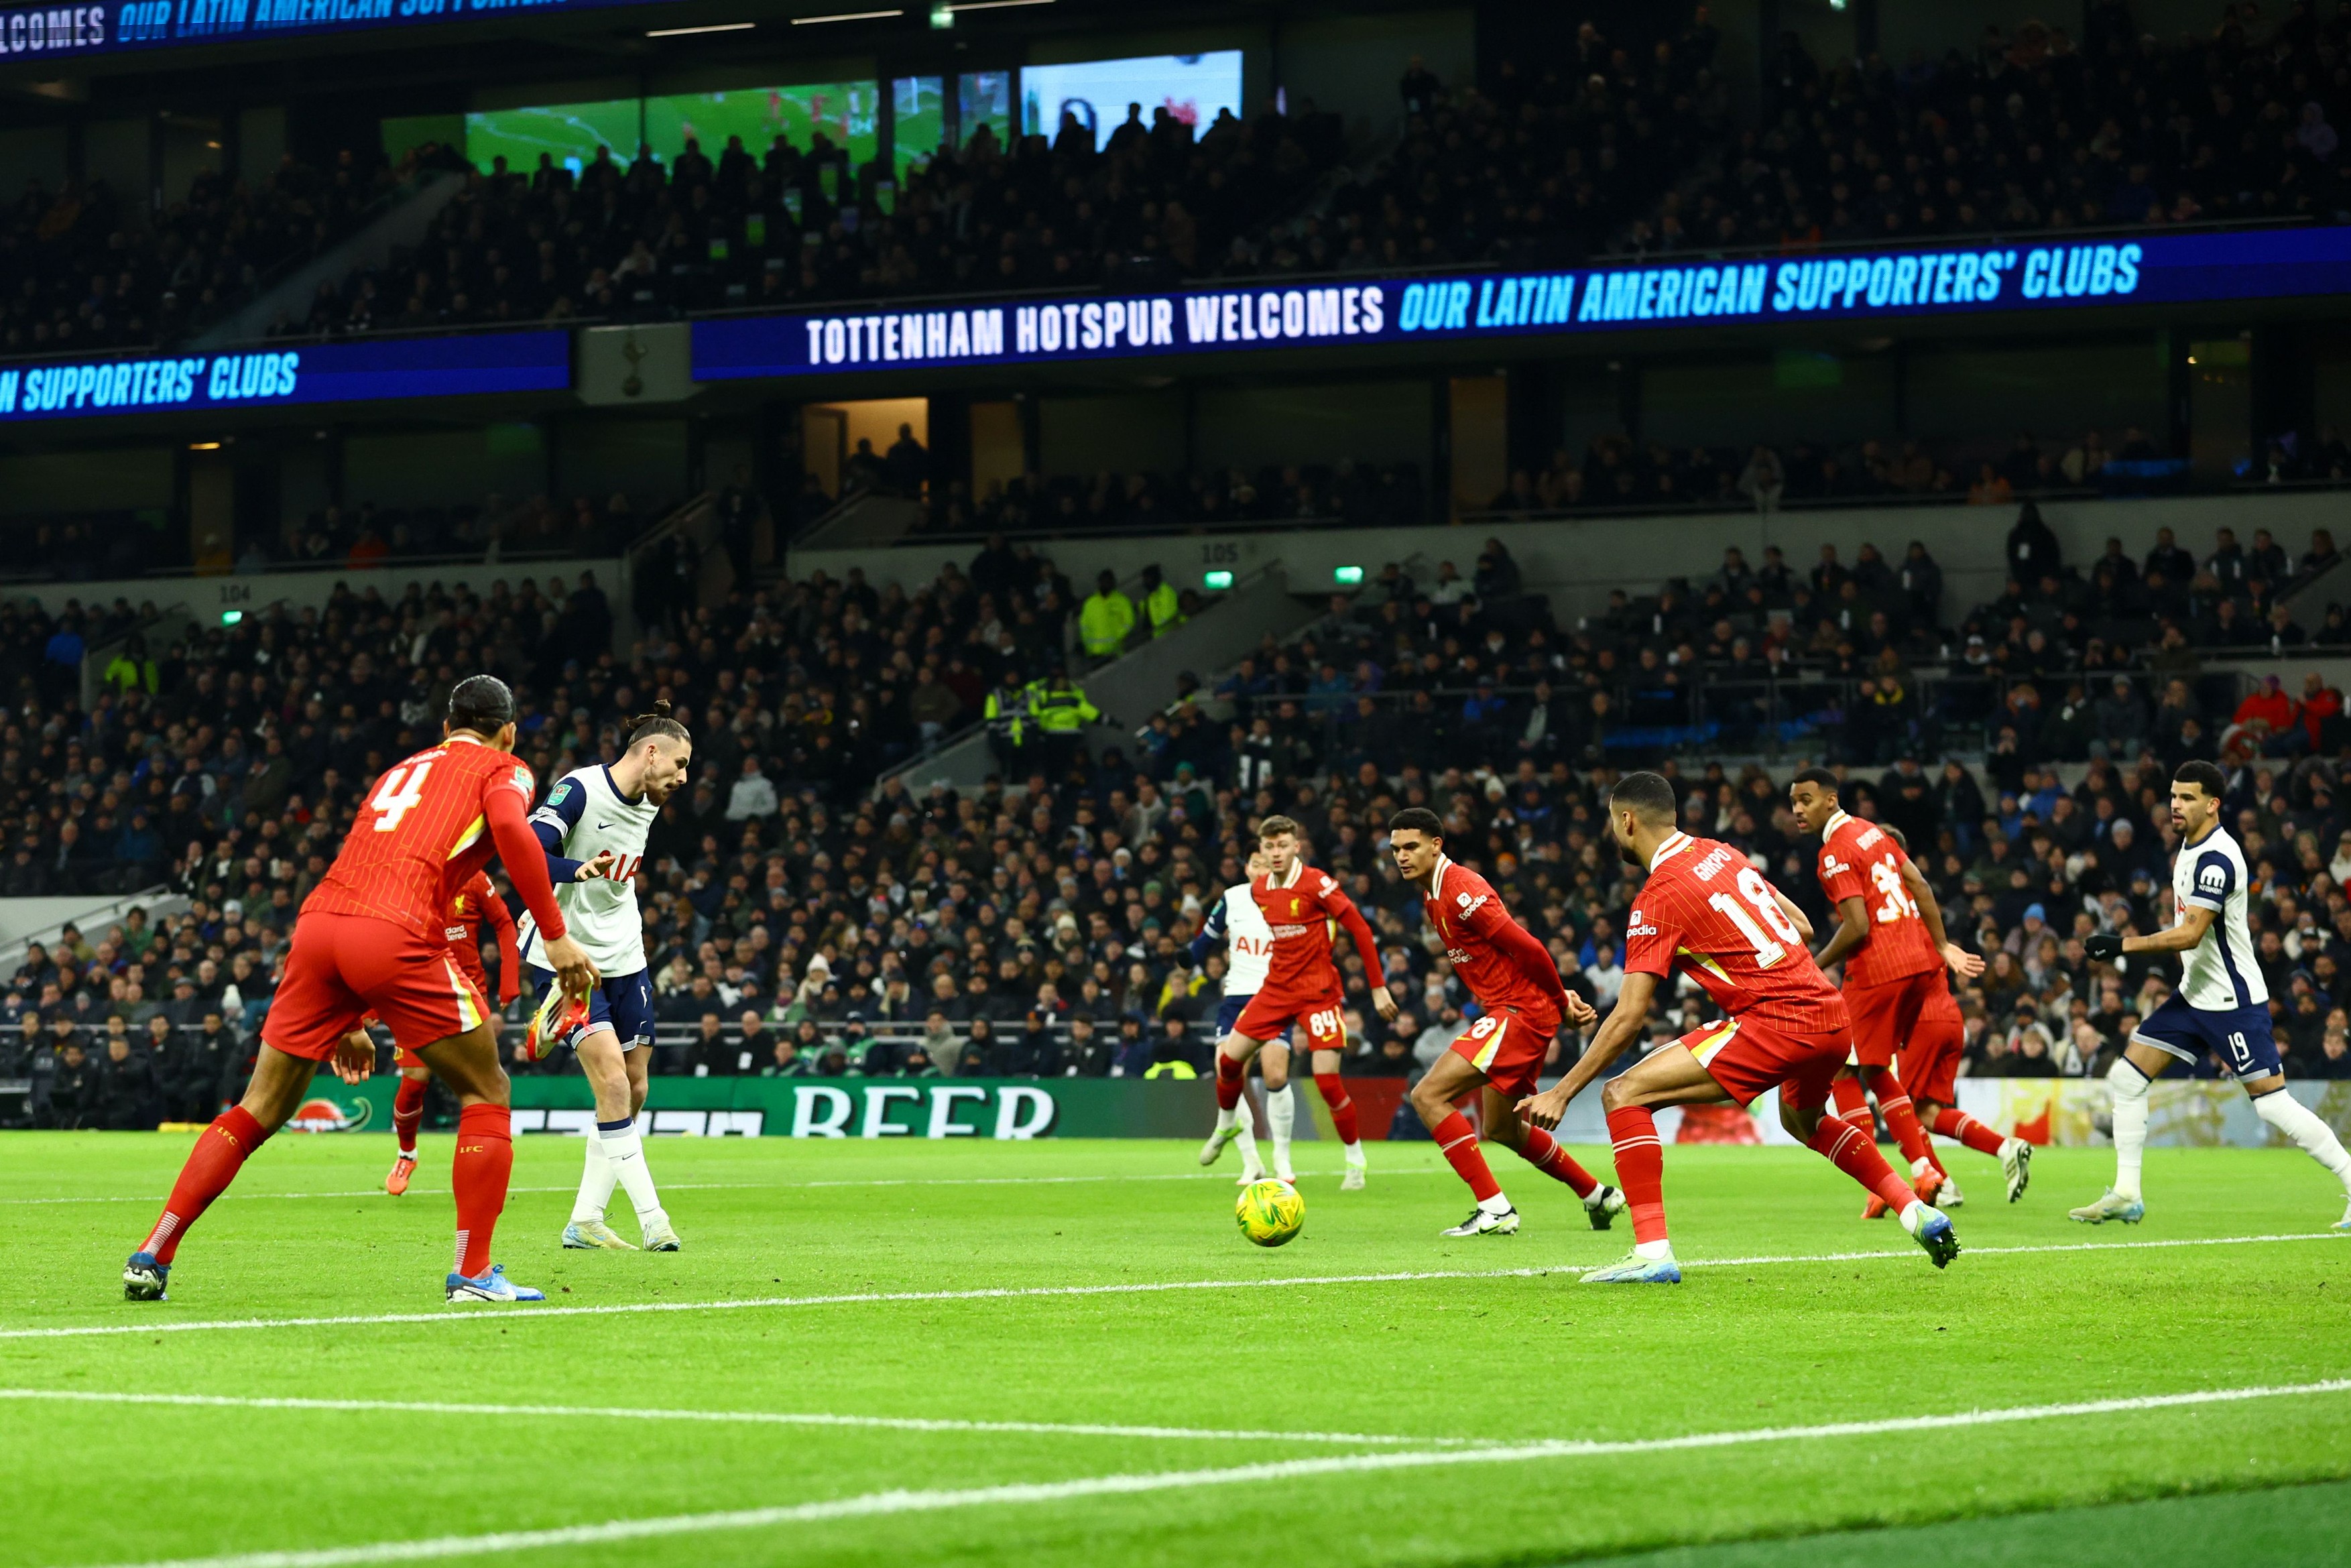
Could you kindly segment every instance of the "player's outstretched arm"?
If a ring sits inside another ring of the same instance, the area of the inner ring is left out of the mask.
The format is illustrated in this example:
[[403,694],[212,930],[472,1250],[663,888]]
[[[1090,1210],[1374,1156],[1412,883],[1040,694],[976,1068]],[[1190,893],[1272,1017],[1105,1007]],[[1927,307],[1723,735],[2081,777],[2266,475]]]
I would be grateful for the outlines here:
[[1914,862],[1904,856],[1901,868],[1904,884],[1919,908],[1921,918],[1936,948],[1950,970],[1963,979],[1972,979],[1980,976],[1986,967],[1983,958],[1959,946],[1949,939],[1938,899],[1932,888]]
[[2109,934],[2096,934],[2085,940],[2085,954],[2093,960],[2106,962],[2125,953],[2182,952],[2197,946],[2215,918],[2214,911],[2199,905],[2189,904],[2179,924],[2152,935],[2120,936]]
[[496,786],[487,791],[483,801],[486,823],[509,878],[538,928],[549,961],[568,994],[581,995],[601,977],[583,950],[570,938],[549,874],[543,847],[527,821],[523,800],[517,790]]
[[1387,988],[1374,934],[1359,909],[1343,892],[1334,892],[1325,899],[1325,907],[1349,935],[1365,967],[1376,1010],[1384,1020],[1393,1020],[1401,1009]]
[[1647,1022],[1658,977],[1645,972],[1626,972],[1615,1004],[1601,1029],[1565,1077],[1551,1090],[1520,1099],[1514,1109],[1522,1119],[1546,1130],[1556,1129],[1569,1103],[1623,1054]]
[[[1488,934],[1488,940],[1499,951],[1564,1014],[1570,1011],[1568,993],[1548,948],[1507,914],[1500,915]],[[1576,1004],[1582,1005],[1582,998],[1575,998]]]

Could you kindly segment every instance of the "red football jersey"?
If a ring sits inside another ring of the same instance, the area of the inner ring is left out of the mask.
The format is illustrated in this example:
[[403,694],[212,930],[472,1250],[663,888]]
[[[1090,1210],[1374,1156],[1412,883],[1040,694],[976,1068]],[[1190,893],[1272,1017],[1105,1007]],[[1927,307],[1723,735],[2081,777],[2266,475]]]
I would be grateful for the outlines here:
[[477,871],[451,898],[444,932],[452,953],[465,973],[487,998],[492,992],[480,955],[481,931],[486,922],[496,929],[499,950],[502,984],[510,987],[519,981],[517,923],[483,871]]
[[1629,919],[1623,968],[1667,979],[1677,971],[1691,977],[1730,1017],[1748,1015],[1807,1034],[1850,1028],[1844,999],[1814,964],[1800,930],[1777,904],[1771,885],[1734,846],[1677,832],[1660,845]]
[[1933,988],[1919,1011],[1920,1023],[1941,1023],[1955,1029],[1963,1027],[1964,1018],[1948,984]]
[[455,737],[387,768],[360,809],[332,867],[304,903],[303,910],[366,915],[399,924],[437,944],[447,941],[448,910],[457,891],[483,869],[495,851],[486,819],[486,801],[494,790],[514,789],[527,813],[536,787],[531,770],[512,755],[475,740]]
[[1881,827],[1839,811],[1831,817],[1823,832],[1817,867],[1820,883],[1833,907],[1850,896],[1863,898],[1869,921],[1866,940],[1842,960],[1846,985],[1866,987],[1891,983],[1907,976],[1941,967],[1943,961],[1928,933],[1918,905],[1901,877],[1907,857]]
[[1321,997],[1337,993],[1341,985],[1332,956],[1332,925],[1341,909],[1352,909],[1352,902],[1335,879],[1299,860],[1294,862],[1289,877],[1277,884],[1270,876],[1253,880],[1250,890],[1273,935],[1268,974],[1260,993],[1281,997]]
[[1489,1015],[1509,1007],[1540,1019],[1558,1020],[1558,1003],[1494,944],[1497,933],[1513,924],[1499,898],[1481,875],[1440,853],[1425,898],[1425,912],[1446,945],[1446,954],[1456,973]]

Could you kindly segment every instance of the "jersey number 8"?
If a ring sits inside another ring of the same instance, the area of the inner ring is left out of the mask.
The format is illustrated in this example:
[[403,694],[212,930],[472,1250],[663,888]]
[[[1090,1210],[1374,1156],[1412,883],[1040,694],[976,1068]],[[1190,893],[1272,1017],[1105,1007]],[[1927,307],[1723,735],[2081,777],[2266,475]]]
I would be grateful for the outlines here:
[[1770,968],[1786,957],[1790,945],[1802,945],[1802,934],[1779,906],[1769,885],[1751,866],[1739,872],[1737,884],[1741,899],[1735,899],[1723,891],[1712,894],[1708,903],[1729,918],[1750,943],[1758,968]]

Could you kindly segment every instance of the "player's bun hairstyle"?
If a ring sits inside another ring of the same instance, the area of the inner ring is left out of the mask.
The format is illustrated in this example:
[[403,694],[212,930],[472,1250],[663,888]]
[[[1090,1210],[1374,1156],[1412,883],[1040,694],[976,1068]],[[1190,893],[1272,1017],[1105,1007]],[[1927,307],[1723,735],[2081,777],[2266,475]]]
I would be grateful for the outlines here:
[[1296,837],[1303,837],[1299,825],[1294,820],[1284,815],[1276,814],[1264,817],[1258,825],[1258,835],[1260,841],[1287,834]]
[[1812,784],[1832,798],[1840,796],[1841,787],[1835,775],[1824,767],[1813,766],[1801,769],[1793,775],[1790,784]]
[[1434,838],[1443,837],[1441,821],[1432,810],[1423,807],[1412,807],[1401,810],[1392,817],[1388,825],[1391,832],[1403,830],[1415,830]]
[[1634,771],[1619,779],[1610,791],[1611,808],[1629,810],[1646,822],[1671,824],[1677,820],[1678,802],[1671,784],[1660,775],[1651,771]]
[[2198,785],[2209,797],[2218,800],[2226,792],[2226,779],[2221,769],[2212,762],[2201,760],[2189,760],[2179,765],[2172,777],[2174,782]]
[[453,688],[449,700],[447,719],[451,728],[466,729],[486,736],[495,736],[516,717],[513,694],[505,682],[493,675],[482,673],[461,681]]
[[651,712],[632,716],[628,723],[629,736],[627,746],[631,750],[651,738],[661,737],[690,742],[690,736],[685,727],[672,717],[673,705],[665,699],[654,701]]

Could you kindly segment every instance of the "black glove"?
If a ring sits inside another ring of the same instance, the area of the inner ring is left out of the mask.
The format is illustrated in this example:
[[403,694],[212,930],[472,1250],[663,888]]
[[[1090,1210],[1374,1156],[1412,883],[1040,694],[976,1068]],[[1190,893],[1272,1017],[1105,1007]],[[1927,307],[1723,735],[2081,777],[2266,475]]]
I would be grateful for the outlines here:
[[2101,933],[2086,936],[2084,945],[2085,956],[2093,962],[2112,962],[2123,956],[2123,938],[2118,935]]

